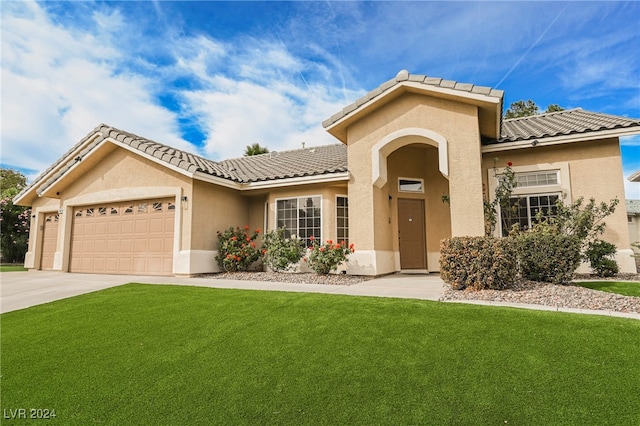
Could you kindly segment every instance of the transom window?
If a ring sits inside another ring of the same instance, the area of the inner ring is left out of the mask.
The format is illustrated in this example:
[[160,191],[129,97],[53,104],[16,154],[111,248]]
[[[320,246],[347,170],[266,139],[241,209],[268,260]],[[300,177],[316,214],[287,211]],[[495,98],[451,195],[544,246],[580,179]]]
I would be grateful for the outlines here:
[[344,241],[345,245],[349,246],[349,235],[348,202],[348,198],[344,196],[338,196],[336,200],[337,235],[337,241],[340,242]]
[[556,185],[559,183],[558,178],[558,171],[543,171],[541,172],[529,172],[517,173],[516,176],[517,187],[530,187],[535,186]]
[[285,236],[288,238],[295,234],[299,238],[305,240],[306,247],[312,245],[310,237],[313,236],[316,240],[321,240],[321,196],[313,196],[309,197],[301,197],[276,200],[276,224],[278,228],[285,227]]
[[405,192],[424,193],[424,183],[423,179],[399,178],[398,183],[398,190],[401,192]]
[[513,225],[518,224],[521,229],[530,229],[532,225],[536,223],[539,212],[544,217],[549,217],[554,216],[557,212],[556,204],[559,198],[559,194],[543,194],[539,195],[527,195],[510,198],[510,207],[501,209],[501,215],[502,235],[507,236]]

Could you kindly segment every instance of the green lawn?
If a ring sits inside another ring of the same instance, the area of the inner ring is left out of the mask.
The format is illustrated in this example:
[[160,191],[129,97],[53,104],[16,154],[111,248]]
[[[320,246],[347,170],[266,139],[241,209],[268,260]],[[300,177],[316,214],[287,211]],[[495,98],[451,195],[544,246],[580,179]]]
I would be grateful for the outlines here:
[[606,292],[615,293],[622,295],[640,297],[640,282],[625,282],[603,281],[586,281],[582,282],[577,282],[573,284],[592,289]]
[[0,265],[0,272],[7,272],[22,271],[26,271],[28,270],[22,266],[24,265]]
[[[316,424],[371,425],[436,424],[477,425],[640,424],[640,320],[412,300],[293,293],[229,290],[192,287],[131,284],[1,315],[2,375],[2,409],[5,416],[16,408],[55,409],[56,419],[36,424],[182,425],[209,424]],[[25,422],[5,420],[9,424]]]

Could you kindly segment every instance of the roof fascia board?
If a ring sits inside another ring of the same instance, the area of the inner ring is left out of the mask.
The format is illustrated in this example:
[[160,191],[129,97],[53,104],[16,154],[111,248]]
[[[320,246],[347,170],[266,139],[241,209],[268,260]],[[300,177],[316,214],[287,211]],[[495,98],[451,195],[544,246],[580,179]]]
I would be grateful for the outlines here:
[[245,183],[241,183],[222,178],[216,176],[212,176],[202,172],[195,172],[193,178],[206,182],[241,191],[245,191],[274,188],[299,185],[308,184],[333,182],[342,181],[348,181],[350,177],[349,171],[328,174],[278,179]]
[[615,137],[632,136],[630,135],[640,134],[640,128],[632,128],[628,129],[614,129],[592,132],[577,134],[565,135],[553,137],[535,138],[505,143],[486,145],[482,147],[482,153],[497,152],[518,149],[531,148],[534,140],[538,143],[534,146],[548,146],[585,141]]
[[247,184],[247,190],[282,187],[306,184],[325,183],[343,181],[348,181],[350,178],[350,174],[347,170],[346,172],[340,172],[327,174],[280,179],[265,181],[251,182]]
[[[48,180],[62,168],[66,165],[69,159],[77,157],[86,147],[94,142],[96,138],[103,136],[101,132],[94,132],[94,134],[87,138],[85,142],[80,145],[63,157],[58,160],[58,162],[42,175],[38,176],[28,189],[14,197],[13,202],[18,205],[22,201],[30,194],[35,198],[41,197],[43,192],[46,192],[46,188],[41,192],[40,190],[44,183],[48,182]],[[60,176],[56,181],[52,182],[49,187],[59,180]],[[97,145],[100,146],[102,142]]]
[[[107,143],[110,143],[150,160],[158,164],[188,177],[193,177],[192,173],[168,163],[162,161],[158,158],[136,149],[128,145],[110,137],[107,137],[91,149],[82,159],[83,160],[93,155],[103,146]],[[42,191],[37,191],[38,196],[43,197],[48,197],[50,189],[54,188],[55,184],[77,168],[82,161],[79,161],[74,164],[46,188]]]
[[359,107],[351,111],[336,121],[325,128],[327,132],[346,121],[361,114],[380,101],[394,95],[399,91],[411,88],[421,92],[431,92],[475,101],[490,104],[500,104],[502,99],[501,97],[488,96],[486,95],[430,85],[411,81],[402,81],[393,87],[370,99]]

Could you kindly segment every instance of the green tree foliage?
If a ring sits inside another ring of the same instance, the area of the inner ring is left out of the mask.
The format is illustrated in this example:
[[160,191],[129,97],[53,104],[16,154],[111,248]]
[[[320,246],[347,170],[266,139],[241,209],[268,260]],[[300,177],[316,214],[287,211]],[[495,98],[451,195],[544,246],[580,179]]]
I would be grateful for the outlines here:
[[15,262],[23,262],[27,249],[28,245],[30,218],[31,210],[25,207],[13,205],[12,198],[16,195],[26,186],[26,178],[22,173],[9,169],[1,168],[0,171],[0,241],[0,250],[2,257],[2,262],[14,263]]
[[269,149],[266,147],[259,146],[261,145],[257,143],[255,143],[251,145],[247,145],[245,149],[244,156],[252,156],[262,154],[269,153]]
[[[524,100],[520,100],[510,104],[510,106],[505,113],[504,118],[507,119],[526,117],[540,114],[541,113],[540,109],[536,103],[532,100],[522,101]],[[545,113],[562,111],[565,109],[556,104],[550,104],[544,112]]]

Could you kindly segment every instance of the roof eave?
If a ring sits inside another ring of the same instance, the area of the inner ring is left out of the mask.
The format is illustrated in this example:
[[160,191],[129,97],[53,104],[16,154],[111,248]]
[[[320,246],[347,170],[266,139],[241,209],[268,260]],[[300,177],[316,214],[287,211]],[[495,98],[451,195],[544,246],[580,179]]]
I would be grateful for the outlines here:
[[629,136],[633,135],[640,134],[640,126],[636,127],[611,129],[596,131],[540,138],[532,138],[510,142],[491,144],[482,146],[482,152],[486,153],[529,148],[543,146],[548,146],[608,138]]
[[238,182],[205,173],[199,171],[193,174],[194,179],[241,191],[259,190],[289,186],[324,183],[346,181],[350,180],[350,175],[349,171],[339,172],[323,173],[323,174],[285,178],[279,178],[261,181],[242,182]]
[[[81,156],[80,154],[90,145],[95,142],[97,138],[101,137],[103,133],[95,131],[85,136],[83,144],[82,143],[59,159],[53,166],[35,179],[34,182],[13,198],[14,204],[24,206],[31,206],[34,200],[42,196],[43,192],[61,178],[65,173],[51,182],[45,187],[44,185],[48,183],[52,177],[62,169],[68,165],[70,159],[77,158]],[[92,148],[89,152],[93,150]]]

